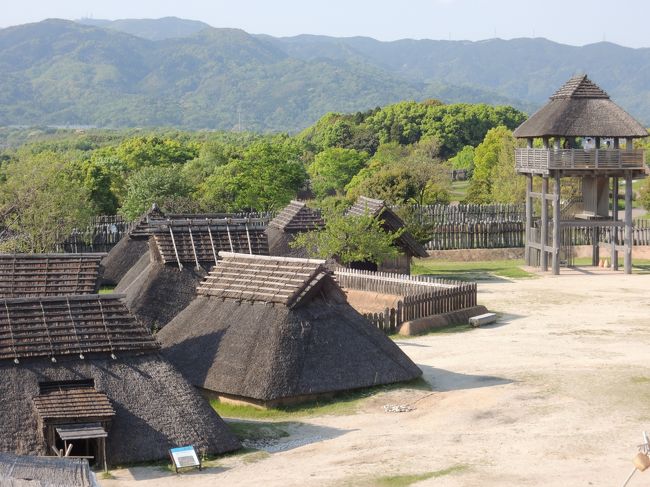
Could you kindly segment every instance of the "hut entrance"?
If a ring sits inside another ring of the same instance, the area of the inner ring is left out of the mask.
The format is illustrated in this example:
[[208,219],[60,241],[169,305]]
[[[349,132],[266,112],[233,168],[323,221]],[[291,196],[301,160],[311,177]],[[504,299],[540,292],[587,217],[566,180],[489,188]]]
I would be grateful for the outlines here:
[[107,463],[106,452],[106,440],[110,423],[115,413],[106,395],[96,390],[92,379],[87,380],[44,382],[39,384],[40,394],[34,398],[34,404],[42,422],[47,452],[51,455],[80,457],[89,459],[89,463],[105,467]]
[[106,457],[105,450],[105,440],[108,435],[105,429],[98,423],[77,423],[73,424],[64,424],[49,427],[55,431],[53,448],[59,452],[63,452],[63,456],[82,458],[86,458],[91,466],[97,465],[104,466]]
[[364,261],[353,261],[355,262],[351,262],[348,266],[350,269],[361,270],[376,272],[378,269],[378,265],[372,262]]

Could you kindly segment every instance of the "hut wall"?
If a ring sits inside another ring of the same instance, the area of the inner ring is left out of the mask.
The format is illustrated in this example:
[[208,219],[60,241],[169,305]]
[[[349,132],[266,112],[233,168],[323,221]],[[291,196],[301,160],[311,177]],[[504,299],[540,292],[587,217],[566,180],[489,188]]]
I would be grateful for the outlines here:
[[215,454],[237,449],[239,444],[218,416],[168,362],[164,361],[158,354],[134,355],[122,354],[115,360],[108,358],[87,358],[82,361],[76,358],[60,358],[56,364],[43,359],[21,361],[18,365],[8,362],[0,363],[0,373],[4,379],[0,383],[0,423],[4,428],[0,441],[0,450],[18,454],[45,455],[45,442],[31,398],[39,394],[39,382],[94,379],[95,387],[108,395],[116,412],[107,440],[107,457],[110,465],[156,460],[167,456],[169,447],[191,444],[200,452]]
[[403,274],[410,275],[411,258],[408,254],[402,253],[393,258],[387,259],[378,265],[377,271],[382,272],[387,272],[399,274]]

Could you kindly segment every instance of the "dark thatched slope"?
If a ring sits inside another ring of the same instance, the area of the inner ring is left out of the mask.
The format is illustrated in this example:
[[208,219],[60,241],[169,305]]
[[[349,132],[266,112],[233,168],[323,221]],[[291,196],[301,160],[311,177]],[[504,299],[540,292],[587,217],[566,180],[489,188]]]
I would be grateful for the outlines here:
[[579,137],[583,136],[606,137],[645,137],[649,134],[642,125],[620,107],[610,100],[608,95],[585,75],[580,75],[572,78],[551,97],[549,102],[522,124],[514,132],[514,136],[519,138],[552,136]]
[[312,231],[323,228],[325,224],[320,212],[310,208],[303,202],[294,200],[281,211],[269,224],[266,230],[268,238],[269,254],[276,256],[299,257],[308,257],[304,248],[293,248],[290,244],[298,233]]
[[194,385],[228,397],[241,398],[269,405],[289,399],[306,398],[315,395],[410,380],[421,375],[421,371],[395,344],[351,307],[330,272],[325,269],[322,261],[273,257],[252,256],[222,253],[223,258],[199,289],[199,296],[158,334],[164,353]]
[[94,474],[90,470],[87,460],[76,458],[21,456],[8,453],[0,453],[0,486],[5,487],[98,487]]
[[[197,449],[216,454],[236,449],[240,446],[221,419],[169,363],[160,356],[155,340],[142,326],[136,323],[114,297],[103,297],[94,303],[83,296],[68,298],[73,303],[92,303],[96,312],[98,302],[103,304],[104,317],[100,320],[72,307],[72,318],[66,317],[67,297],[60,300],[7,300],[0,302],[0,310],[8,304],[11,326],[7,320],[0,324],[0,341],[3,350],[0,360],[0,422],[4,429],[0,439],[0,451],[36,455],[50,454],[45,432],[55,424],[110,421],[106,443],[108,462],[113,465],[164,458],[171,446],[194,444]],[[21,306],[27,309],[39,308],[42,303],[44,312],[41,318],[29,312],[18,319],[16,314]],[[24,342],[30,343],[29,353],[16,347]],[[107,331],[95,326],[98,321],[103,321]],[[11,360],[19,354],[19,361]]]
[[0,254],[0,298],[13,298],[17,297],[89,294],[97,292],[100,267],[100,261],[105,254]]
[[[401,218],[388,207],[383,200],[369,198],[364,196],[360,196],[354,205],[348,210],[347,215],[360,216],[367,214],[379,219],[383,222],[385,228],[392,232],[395,232],[402,229],[405,225]],[[412,256],[423,258],[428,256],[427,250],[406,230],[397,240],[398,246],[404,250],[404,252]]]

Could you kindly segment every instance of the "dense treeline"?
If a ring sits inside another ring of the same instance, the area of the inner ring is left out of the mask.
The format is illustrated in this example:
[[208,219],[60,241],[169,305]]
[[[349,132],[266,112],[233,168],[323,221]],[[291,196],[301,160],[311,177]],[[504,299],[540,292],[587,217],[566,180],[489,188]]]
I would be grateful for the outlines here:
[[19,145],[0,152],[0,242],[17,249],[36,251],[50,250],[53,244],[93,215],[117,213],[134,220],[156,201],[166,211],[189,212],[278,210],[296,196],[313,199],[323,208],[342,207],[361,194],[395,203],[427,204],[451,201],[451,168],[462,168],[475,175],[470,184],[469,198],[475,202],[492,201],[512,202],[518,198],[519,182],[514,177],[513,153],[514,143],[510,130],[523,121],[526,116],[513,108],[466,104],[445,105],[434,99],[422,103],[406,102],[355,114],[329,114],[298,135],[164,131],[149,132],[127,131],[4,130],[5,140]]

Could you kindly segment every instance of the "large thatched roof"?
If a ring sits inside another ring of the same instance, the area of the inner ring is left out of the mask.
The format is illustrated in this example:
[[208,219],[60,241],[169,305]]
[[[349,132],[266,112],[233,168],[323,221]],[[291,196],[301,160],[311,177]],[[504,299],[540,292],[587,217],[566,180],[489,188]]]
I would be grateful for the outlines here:
[[91,294],[97,291],[100,261],[106,254],[0,254],[0,298],[10,298],[36,296],[48,296],[86,294]]
[[0,450],[23,454],[49,454],[43,430],[48,421],[82,423],[106,419],[111,423],[107,439],[107,457],[110,464],[152,460],[165,457],[169,447],[190,444],[209,453],[219,453],[235,449],[240,445],[218,416],[172,366],[159,355],[157,343],[149,333],[129,315],[124,306],[113,297],[80,297],[0,301],[0,400],[0,422],[3,426],[3,433],[0,437]]
[[550,101],[517,128],[514,132],[514,136],[519,138],[564,136],[571,137],[591,136],[596,137],[646,137],[649,133],[640,123],[620,107],[610,100],[609,95],[594,83],[585,75],[580,75],[572,78],[554,94],[550,97]]
[[196,386],[226,396],[237,397],[268,404],[278,401],[414,379],[422,373],[416,365],[389,339],[379,330],[371,325],[346,302],[345,295],[321,261],[297,259],[226,254],[199,289],[200,295],[156,336],[163,346],[162,352]]
[[[395,232],[404,228],[405,224],[399,216],[385,204],[383,200],[376,199],[360,196],[352,207],[348,209],[347,214],[353,216],[361,216],[368,214],[381,220],[386,228],[390,231]],[[427,251],[409,232],[405,231],[397,240],[397,245],[410,255],[417,257],[428,257]]]
[[124,294],[124,301],[131,312],[140,322],[150,329],[160,329],[165,325],[194,299],[197,286],[207,273],[210,263],[202,263],[198,269],[193,265],[184,265],[181,270],[175,265],[163,263],[151,257],[155,251],[145,253],[117,285],[115,292]]
[[87,459],[71,458],[24,456],[15,455],[10,453],[0,453],[0,485],[4,487],[99,487],[94,475],[90,470]]
[[225,251],[264,255],[268,255],[268,243],[265,231],[266,226],[250,222],[246,219],[242,220],[223,219],[219,220],[173,220],[156,228],[152,233],[157,247],[157,251],[164,263],[180,264],[187,263],[214,263],[219,251]]

